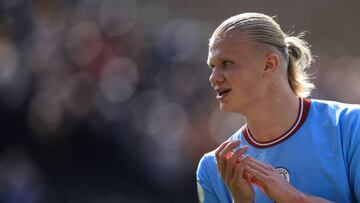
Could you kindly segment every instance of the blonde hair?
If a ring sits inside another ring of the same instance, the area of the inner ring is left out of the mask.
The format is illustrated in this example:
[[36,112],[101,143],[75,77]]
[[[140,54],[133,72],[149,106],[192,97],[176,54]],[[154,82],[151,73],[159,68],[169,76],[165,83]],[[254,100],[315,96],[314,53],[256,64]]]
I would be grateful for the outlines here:
[[304,34],[302,33],[297,36],[291,36],[283,32],[279,24],[270,17],[264,14],[258,13],[242,13],[226,20],[217,27],[210,39],[210,44],[216,39],[224,37],[226,33],[234,29],[239,29],[244,32],[247,37],[252,40],[261,44],[262,43],[274,47],[283,55],[285,59],[288,59],[288,63],[287,72],[289,84],[292,90],[296,95],[305,97],[310,95],[315,86],[310,80],[311,79],[310,75],[305,71],[311,64],[313,60],[311,53],[310,46],[303,38]]

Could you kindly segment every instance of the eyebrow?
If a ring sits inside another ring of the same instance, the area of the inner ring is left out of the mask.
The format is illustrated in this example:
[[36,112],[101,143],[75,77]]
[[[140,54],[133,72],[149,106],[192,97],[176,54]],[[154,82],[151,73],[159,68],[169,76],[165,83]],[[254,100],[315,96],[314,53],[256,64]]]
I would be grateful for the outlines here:
[[206,62],[209,68],[213,68],[215,65],[213,63],[212,64],[210,60],[206,60],[208,61]]
[[212,64],[207,64],[210,69],[213,69],[214,67],[214,65]]
[[[221,61],[232,61],[232,60],[225,58],[221,58],[223,57],[216,59],[215,61],[219,62],[219,61],[223,62]],[[207,63],[209,67],[212,67],[210,66],[214,64],[211,64],[209,60],[207,60]]]

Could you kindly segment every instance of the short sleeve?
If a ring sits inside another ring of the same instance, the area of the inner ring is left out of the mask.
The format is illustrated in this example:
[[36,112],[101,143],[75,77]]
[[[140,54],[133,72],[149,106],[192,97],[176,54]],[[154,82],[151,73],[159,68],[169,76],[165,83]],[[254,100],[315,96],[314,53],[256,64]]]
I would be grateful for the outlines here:
[[346,135],[344,140],[345,148],[346,152],[344,153],[346,156],[348,167],[348,173],[350,184],[352,191],[355,196],[357,202],[360,202],[360,106],[355,106],[358,107],[347,112],[346,118],[343,123],[343,133]]
[[205,154],[201,159],[198,166],[196,175],[197,181],[197,186],[199,202],[202,203],[221,203],[217,197],[215,193],[211,184],[211,181],[209,177],[209,171],[207,166],[209,157],[208,158]]

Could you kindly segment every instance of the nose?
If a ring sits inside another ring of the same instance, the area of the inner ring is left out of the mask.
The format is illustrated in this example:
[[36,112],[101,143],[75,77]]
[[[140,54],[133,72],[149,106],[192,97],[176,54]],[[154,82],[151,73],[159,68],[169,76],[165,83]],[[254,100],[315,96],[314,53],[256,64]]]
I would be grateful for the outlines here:
[[212,87],[214,87],[219,84],[223,82],[224,82],[225,79],[223,75],[217,68],[213,68],[212,73],[209,78],[209,81]]

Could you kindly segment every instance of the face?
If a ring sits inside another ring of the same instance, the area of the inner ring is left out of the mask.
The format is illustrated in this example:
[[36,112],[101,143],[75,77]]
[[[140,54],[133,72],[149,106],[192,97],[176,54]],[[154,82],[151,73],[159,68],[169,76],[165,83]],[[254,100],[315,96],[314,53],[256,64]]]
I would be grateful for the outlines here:
[[216,98],[220,102],[220,107],[223,111],[227,111],[243,113],[248,110],[251,106],[255,104],[265,97],[264,91],[265,89],[264,77],[265,57],[262,51],[257,50],[261,46],[243,36],[238,32],[233,33],[229,32],[223,38],[212,41],[209,47],[208,62],[209,67],[212,69],[212,73],[209,79],[211,85],[217,93]]

